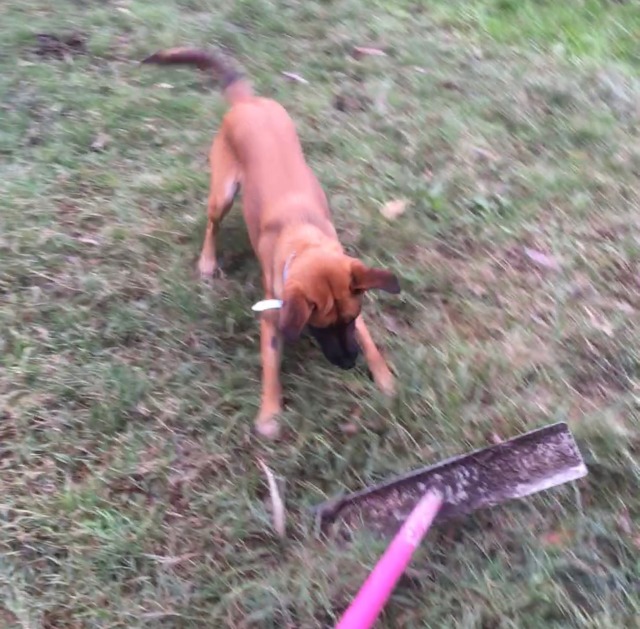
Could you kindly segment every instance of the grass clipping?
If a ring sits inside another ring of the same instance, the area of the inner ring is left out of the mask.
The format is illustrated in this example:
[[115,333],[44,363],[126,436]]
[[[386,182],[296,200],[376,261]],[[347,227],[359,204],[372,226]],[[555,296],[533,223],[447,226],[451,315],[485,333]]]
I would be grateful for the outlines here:
[[286,513],[284,503],[280,494],[277,482],[273,473],[261,458],[256,460],[266,476],[270,495],[272,508],[272,520],[274,529],[280,538],[284,538],[286,530]]

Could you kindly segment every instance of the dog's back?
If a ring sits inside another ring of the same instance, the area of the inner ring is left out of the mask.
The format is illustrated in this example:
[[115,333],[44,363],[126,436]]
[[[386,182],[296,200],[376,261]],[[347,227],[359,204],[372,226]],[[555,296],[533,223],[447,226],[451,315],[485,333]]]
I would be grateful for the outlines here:
[[295,125],[286,110],[278,102],[265,98],[254,97],[233,105],[224,117],[221,131],[226,136],[243,172],[242,184],[247,194],[254,186],[259,192],[261,206],[269,206],[287,196],[304,194],[308,194],[311,180],[315,181],[315,177],[306,163]]

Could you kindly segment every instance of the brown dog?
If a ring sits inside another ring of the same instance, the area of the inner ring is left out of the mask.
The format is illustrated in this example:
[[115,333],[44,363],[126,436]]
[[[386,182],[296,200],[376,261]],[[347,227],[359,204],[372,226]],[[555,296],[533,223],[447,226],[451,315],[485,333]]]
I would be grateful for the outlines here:
[[305,161],[293,121],[281,105],[272,100],[255,96],[249,82],[216,55],[193,49],[179,48],[156,52],[143,63],[194,65],[211,73],[220,81],[223,92],[231,107],[224,117],[221,128],[214,139],[210,154],[212,172],[208,205],[208,219],[199,265],[200,275],[211,277],[217,269],[215,242],[220,223],[231,207],[239,188],[243,189],[243,213],[252,246],[261,264],[265,298],[283,300],[279,311],[265,311],[261,317],[262,398],[256,425],[257,432],[266,437],[276,437],[280,428],[276,419],[281,410],[280,366],[282,339],[292,343],[307,326],[330,362],[344,369],[353,368],[361,347],[378,388],[390,396],[394,391],[394,378],[372,339],[361,315],[363,292],[378,288],[393,294],[401,291],[397,279],[390,271],[371,268],[344,253],[333,224],[324,191]]

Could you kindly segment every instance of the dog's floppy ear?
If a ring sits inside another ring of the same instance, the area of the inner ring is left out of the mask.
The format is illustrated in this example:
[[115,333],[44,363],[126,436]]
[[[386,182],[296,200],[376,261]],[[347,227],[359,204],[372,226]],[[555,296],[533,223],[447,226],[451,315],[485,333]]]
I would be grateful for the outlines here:
[[387,270],[367,267],[365,264],[358,260],[353,260],[351,267],[351,291],[358,292],[374,289],[379,289],[393,294],[397,294],[401,291],[399,282],[396,276],[391,272]]
[[296,341],[301,334],[311,314],[311,305],[300,290],[293,290],[285,292],[282,308],[280,309],[279,325],[279,329],[285,340],[290,343]]

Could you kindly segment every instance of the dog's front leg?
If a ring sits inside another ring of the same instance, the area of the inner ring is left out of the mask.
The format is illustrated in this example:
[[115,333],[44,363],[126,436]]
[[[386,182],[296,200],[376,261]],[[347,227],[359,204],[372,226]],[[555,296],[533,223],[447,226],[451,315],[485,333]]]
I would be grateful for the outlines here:
[[382,355],[380,353],[372,338],[366,325],[360,314],[355,321],[357,338],[376,385],[386,396],[393,396],[395,393],[395,379]]
[[279,434],[279,424],[277,418],[282,409],[282,393],[280,379],[280,370],[282,347],[282,338],[277,326],[278,316],[278,311],[267,311],[262,314],[260,325],[261,336],[260,340],[261,348],[262,376],[262,391],[260,409],[255,424],[256,432],[265,438],[276,439]]

